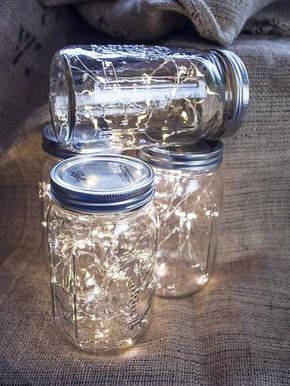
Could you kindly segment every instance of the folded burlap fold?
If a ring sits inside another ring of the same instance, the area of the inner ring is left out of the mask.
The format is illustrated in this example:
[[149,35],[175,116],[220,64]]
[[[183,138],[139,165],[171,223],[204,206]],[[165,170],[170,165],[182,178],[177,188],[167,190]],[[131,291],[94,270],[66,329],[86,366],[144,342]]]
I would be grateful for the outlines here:
[[74,0],[41,0],[44,5],[77,4],[76,8],[88,23],[94,27],[113,36],[133,40],[139,39],[150,40],[159,38],[179,29],[187,24],[191,24],[199,35],[223,45],[229,45],[243,29],[251,33],[261,33],[290,34],[290,3],[286,0],[250,0],[246,1],[232,0],[154,0],[99,0],[94,1]]

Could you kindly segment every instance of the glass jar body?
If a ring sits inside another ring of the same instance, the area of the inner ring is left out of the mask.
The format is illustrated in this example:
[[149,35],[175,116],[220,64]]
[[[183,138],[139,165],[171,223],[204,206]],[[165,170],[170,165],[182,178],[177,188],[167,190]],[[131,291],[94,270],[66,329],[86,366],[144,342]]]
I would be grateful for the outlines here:
[[96,353],[116,352],[132,346],[145,332],[149,326],[152,313],[152,298],[154,290],[155,253],[156,243],[156,225],[153,205],[150,203],[141,208],[131,212],[120,214],[85,214],[70,211],[61,207],[53,202],[48,217],[48,241],[51,269],[51,277],[54,319],[58,327],[69,341],[81,349]]
[[237,74],[229,76],[226,61],[215,51],[204,52],[195,50],[153,46],[91,46],[68,47],[59,51],[55,56],[52,63],[50,87],[50,104],[54,128],[59,141],[70,144],[73,148],[80,149],[93,145],[118,150],[134,149],[152,145],[183,144],[194,142],[201,138],[217,138],[227,133],[229,128],[236,130],[236,102],[231,81]]
[[218,219],[221,210],[223,186],[221,172],[217,170],[209,173],[198,173],[187,170],[169,170],[161,169],[154,167],[156,189],[155,198],[155,205],[158,221],[157,260],[156,281],[156,292],[157,296],[177,298],[188,296],[202,288],[208,281],[213,271],[218,237]]
[[[44,161],[42,170],[41,175],[41,180],[39,184],[39,197],[41,201],[42,214],[41,215],[42,223],[41,221],[42,228],[46,229],[47,225],[47,219],[48,211],[50,207],[51,200],[50,193],[50,173],[52,169],[58,162],[62,161],[62,159],[52,156],[46,153],[45,154],[46,156]],[[44,240],[46,237],[46,230],[44,234]]]

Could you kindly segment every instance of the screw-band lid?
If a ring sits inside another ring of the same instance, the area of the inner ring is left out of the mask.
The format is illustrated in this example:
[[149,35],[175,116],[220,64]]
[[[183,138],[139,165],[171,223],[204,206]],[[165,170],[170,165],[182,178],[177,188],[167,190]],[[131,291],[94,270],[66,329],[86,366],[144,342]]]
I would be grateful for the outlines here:
[[197,143],[181,146],[170,146],[161,148],[153,147],[138,150],[138,156],[143,160],[156,167],[168,169],[185,169],[198,172],[207,172],[215,170],[221,165],[223,157],[223,144],[220,140],[214,141],[204,140]]
[[51,193],[52,199],[61,205],[69,209],[82,212],[127,212],[142,206],[149,202],[154,197],[154,174],[152,168],[140,160],[131,157],[118,155],[88,155],[84,156],[79,156],[69,159],[63,161],[54,167],[51,172]]
[[219,61],[224,71],[228,89],[230,92],[231,97],[229,103],[229,108],[222,127],[222,132],[218,132],[217,138],[210,138],[213,139],[217,139],[218,138],[232,136],[240,127],[247,110],[249,102],[249,77],[245,65],[238,55],[231,51],[223,49],[210,50]]

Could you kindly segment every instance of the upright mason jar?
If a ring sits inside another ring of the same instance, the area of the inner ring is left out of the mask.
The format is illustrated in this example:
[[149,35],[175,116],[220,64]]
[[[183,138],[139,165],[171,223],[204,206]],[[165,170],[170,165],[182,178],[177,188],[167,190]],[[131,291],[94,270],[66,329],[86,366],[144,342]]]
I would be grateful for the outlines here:
[[248,76],[244,65],[240,58],[232,52],[220,49],[203,52],[194,49],[151,46],[125,45],[111,45],[105,46],[91,45],[64,48],[56,53],[52,62],[50,85],[50,104],[52,120],[58,140],[76,149],[85,147],[98,146],[120,150],[141,148],[146,146],[184,144],[192,143],[201,138],[216,139],[220,137],[232,135],[239,127],[248,103]]
[[51,277],[54,318],[58,328],[69,341],[81,349],[96,353],[115,352],[132,346],[145,332],[149,326],[152,313],[152,298],[154,290],[155,253],[156,243],[156,224],[152,199],[154,195],[153,170],[143,162],[130,157],[113,155],[95,156],[80,156],[63,161],[54,167],[51,173],[51,192],[52,202],[48,217],[48,241],[51,269]]
[[218,237],[218,219],[221,211],[223,187],[222,178],[219,168],[221,164],[223,155],[223,146],[221,141],[209,141],[205,140],[197,144],[186,146],[176,147],[143,149],[139,151],[139,156],[154,167],[156,193],[154,201],[158,219],[157,263],[156,278],[156,294],[163,297],[179,298],[193,294],[207,283],[213,271]]

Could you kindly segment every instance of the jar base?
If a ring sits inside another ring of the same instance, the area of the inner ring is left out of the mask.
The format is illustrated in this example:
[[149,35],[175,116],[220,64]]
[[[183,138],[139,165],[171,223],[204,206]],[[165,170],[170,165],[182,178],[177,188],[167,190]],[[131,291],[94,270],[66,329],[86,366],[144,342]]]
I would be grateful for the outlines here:
[[171,263],[162,263],[158,265],[157,272],[157,280],[155,292],[156,296],[164,298],[173,298],[175,299],[189,297],[204,288],[207,283],[209,279],[209,275],[204,273],[200,268],[195,268],[193,269],[178,261]]
[[69,344],[72,348],[88,354],[97,355],[117,355],[129,350],[135,346],[146,332],[150,328],[147,326],[139,335],[132,338],[124,339],[120,341],[118,345],[109,347],[110,346],[99,346],[97,347],[87,346],[85,342],[79,342],[73,339],[63,328],[60,332],[64,341]]
[[155,291],[155,294],[157,297],[171,299],[181,299],[190,297],[204,289],[205,285],[206,284],[199,286],[189,292],[180,292],[180,293],[176,291],[174,292],[170,290],[168,288],[164,288]]

